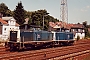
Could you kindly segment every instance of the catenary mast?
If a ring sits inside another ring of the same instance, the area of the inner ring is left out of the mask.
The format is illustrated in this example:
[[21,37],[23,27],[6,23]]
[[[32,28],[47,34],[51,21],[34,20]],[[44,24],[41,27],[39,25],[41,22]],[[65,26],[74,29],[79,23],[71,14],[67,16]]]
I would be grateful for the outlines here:
[[68,9],[67,4],[67,0],[61,0],[61,4],[60,11],[61,15],[60,13],[61,20],[63,23],[63,28],[64,26],[64,21],[67,25],[68,23]]

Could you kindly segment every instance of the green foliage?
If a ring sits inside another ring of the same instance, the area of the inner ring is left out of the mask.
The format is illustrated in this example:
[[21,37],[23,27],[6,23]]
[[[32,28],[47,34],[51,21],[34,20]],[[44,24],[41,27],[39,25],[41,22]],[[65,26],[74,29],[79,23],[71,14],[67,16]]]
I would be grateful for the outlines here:
[[89,33],[88,28],[90,28],[90,25],[87,25],[87,21],[83,22],[85,33],[85,37],[88,38],[86,37],[90,38],[90,31]]
[[[24,22],[25,18],[29,18],[28,24],[31,25],[35,25],[40,26],[41,30],[43,27],[43,15],[44,17],[44,30],[48,30],[49,26],[49,22],[56,22],[60,20],[56,19],[48,14],[46,13],[48,13],[47,10],[44,9],[44,10],[30,11],[28,11],[24,10],[23,5],[22,7],[22,2],[20,1],[16,7],[14,11],[9,10],[8,8],[4,3],[0,4],[0,12],[3,12],[3,15],[6,16],[12,16],[13,14],[13,16],[16,20],[17,23],[21,25],[23,25],[25,21]],[[2,7],[3,7],[3,8],[2,9]]]
[[19,5],[15,7],[17,8],[14,10],[14,15],[13,16],[16,20],[17,23],[21,25],[25,22],[25,11],[22,5],[21,1],[17,4]]
[[[49,26],[49,23],[50,21],[55,22],[60,21],[56,19],[49,15],[46,14],[49,13],[45,10],[36,10],[38,11],[31,12],[31,17],[30,15],[32,22],[28,23],[31,24],[36,25],[41,27],[42,29],[43,25],[43,15],[44,17],[44,30],[48,30]],[[30,13],[30,12],[29,11],[29,13]]]
[[5,16],[12,16],[12,11],[8,9],[8,7],[3,3],[1,3],[0,6],[0,13],[4,14],[2,15]]
[[83,23],[84,27],[87,27],[87,21],[86,21],[84,22]]
[[90,38],[90,32],[88,31],[87,30],[86,36],[84,36]]

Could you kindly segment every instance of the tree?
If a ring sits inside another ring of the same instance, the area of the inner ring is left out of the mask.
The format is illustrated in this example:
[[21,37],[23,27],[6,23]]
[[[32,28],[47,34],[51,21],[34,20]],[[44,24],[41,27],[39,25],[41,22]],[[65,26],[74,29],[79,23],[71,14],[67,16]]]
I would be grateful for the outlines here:
[[[24,12],[25,12],[24,18],[29,18],[28,25],[36,25],[36,26],[40,26],[41,29],[43,28],[43,14],[49,13],[46,10],[37,10],[37,11],[26,11],[25,9]],[[44,16],[44,30],[48,30],[49,27],[49,22],[53,21],[52,22],[56,22],[60,20],[55,19],[54,17],[50,16],[50,15]],[[20,8],[19,8],[20,9]],[[18,15],[18,14],[17,14]],[[20,20],[20,19],[19,19]],[[20,22],[21,23],[21,22]],[[22,25],[22,24],[21,25]]]
[[83,22],[83,24],[86,29],[87,25],[87,21]]
[[16,20],[17,23],[21,25],[25,22],[25,11],[22,5],[22,4],[21,0],[16,7],[16,9],[14,11],[14,15],[13,16]]
[[87,21],[83,22],[85,33],[85,37],[90,37],[90,31],[89,33],[88,28],[90,28],[90,25],[87,25]]
[[[49,13],[45,10],[43,10],[31,11],[32,12],[24,10],[25,14],[24,18],[25,16],[25,18],[29,18],[28,24],[31,25],[32,25],[40,26],[41,30],[43,27],[43,14]],[[49,15],[45,15],[47,16],[44,16],[44,30],[48,30],[49,26],[49,22],[56,22],[60,20],[58,20],[53,17]],[[21,22],[20,21],[20,23],[21,23]]]
[[87,21],[83,22],[85,33],[85,37],[87,37],[88,31],[87,26],[87,22],[85,22]]
[[12,16],[12,11],[9,9],[8,8],[4,3],[1,3],[0,6],[0,13],[2,13],[4,17],[7,16]]

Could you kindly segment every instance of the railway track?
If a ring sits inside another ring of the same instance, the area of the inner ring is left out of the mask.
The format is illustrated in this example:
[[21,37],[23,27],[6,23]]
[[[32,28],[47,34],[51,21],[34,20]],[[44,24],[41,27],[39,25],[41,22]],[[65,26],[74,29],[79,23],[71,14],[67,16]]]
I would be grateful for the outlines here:
[[62,59],[60,60],[71,58],[69,57],[74,57],[80,55],[85,54],[90,52],[90,43],[89,45],[90,41],[81,41],[83,42],[79,42],[72,46],[61,47],[53,48],[44,49],[31,51],[17,52],[11,52],[3,51],[3,53],[0,52],[0,60],[7,59],[5,60],[9,59],[13,59],[12,60],[14,59],[19,60],[17,59],[22,60],[43,60],[43,59],[47,60],[45,59],[50,60],[58,60]]

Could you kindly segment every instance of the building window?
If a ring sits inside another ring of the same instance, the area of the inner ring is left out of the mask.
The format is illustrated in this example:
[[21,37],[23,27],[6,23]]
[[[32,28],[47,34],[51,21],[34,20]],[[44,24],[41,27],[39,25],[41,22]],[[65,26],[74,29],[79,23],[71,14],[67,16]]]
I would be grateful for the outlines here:
[[6,28],[3,29],[6,31]]

